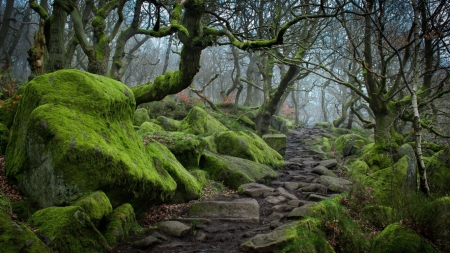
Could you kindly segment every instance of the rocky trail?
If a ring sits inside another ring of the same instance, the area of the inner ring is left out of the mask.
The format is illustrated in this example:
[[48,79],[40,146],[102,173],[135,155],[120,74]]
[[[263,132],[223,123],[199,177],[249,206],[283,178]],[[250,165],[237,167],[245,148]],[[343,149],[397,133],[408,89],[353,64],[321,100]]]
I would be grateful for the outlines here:
[[276,181],[244,184],[242,194],[219,195],[210,200],[194,202],[178,216],[154,225],[143,234],[129,237],[127,241],[113,250],[116,252],[242,252],[243,250],[257,252],[269,252],[285,243],[282,235],[279,231],[291,221],[302,218],[306,213],[309,207],[315,203],[334,195],[348,190],[351,182],[340,177],[342,173],[336,159],[324,159],[324,154],[313,150],[314,140],[328,134],[324,130],[313,128],[300,128],[289,132],[285,160],[286,164],[284,170],[278,170],[279,177]]

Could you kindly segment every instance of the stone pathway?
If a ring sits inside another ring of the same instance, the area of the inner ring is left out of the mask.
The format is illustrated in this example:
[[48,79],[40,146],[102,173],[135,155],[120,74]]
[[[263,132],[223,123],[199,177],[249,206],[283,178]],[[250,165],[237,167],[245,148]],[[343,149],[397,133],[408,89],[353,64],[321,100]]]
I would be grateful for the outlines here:
[[192,205],[187,213],[181,217],[167,222],[160,223],[146,234],[145,238],[138,238],[134,241],[116,248],[114,252],[166,252],[242,252],[242,250],[257,252],[270,252],[275,248],[284,243],[282,227],[294,220],[302,218],[310,206],[328,197],[348,190],[352,182],[337,177],[342,173],[335,159],[323,159],[324,155],[311,149],[316,139],[329,134],[320,129],[308,128],[300,128],[289,132],[285,160],[287,169],[278,171],[280,177],[275,181],[266,184],[252,183],[243,185],[243,194],[227,197],[223,196],[217,200],[199,202]]

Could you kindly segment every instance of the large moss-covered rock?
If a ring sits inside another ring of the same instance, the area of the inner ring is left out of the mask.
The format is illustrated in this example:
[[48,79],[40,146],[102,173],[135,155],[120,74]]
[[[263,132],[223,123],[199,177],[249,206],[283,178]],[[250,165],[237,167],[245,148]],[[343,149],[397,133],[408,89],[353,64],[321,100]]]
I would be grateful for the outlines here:
[[137,134],[141,136],[143,136],[148,133],[159,132],[164,132],[165,130],[160,126],[159,125],[152,122],[144,122],[139,128],[137,131]]
[[450,150],[441,150],[433,155],[429,160],[426,166],[427,167],[428,181],[430,188],[430,192],[437,193],[441,195],[450,195]]
[[4,212],[0,210],[0,251],[4,253],[15,253],[19,252],[30,253],[49,253],[53,252],[49,247],[44,244],[28,227],[21,223],[17,221],[12,220],[9,215]]
[[375,143],[371,143],[361,148],[362,153],[361,158],[370,168],[371,170],[376,171],[391,166],[393,161],[391,156],[386,152],[384,147],[380,145],[375,145]]
[[5,153],[9,138],[9,131],[7,127],[4,124],[0,123],[0,155]]
[[142,230],[142,229],[137,222],[133,207],[129,204],[124,204],[114,209],[108,219],[108,223],[105,230],[104,235],[110,246],[114,247],[121,241],[125,239],[130,233],[132,231],[138,232]]
[[270,123],[270,127],[271,126],[277,131],[283,134],[287,134],[289,129],[292,129],[293,127],[293,123],[289,120],[279,116],[273,115],[272,115]]
[[243,184],[258,181],[262,181],[277,178],[277,174],[271,167],[244,159],[230,156],[217,154],[207,151],[205,151],[200,160],[200,168],[208,172],[210,178],[216,181],[222,182],[227,186],[233,189],[238,189],[239,186]]
[[180,121],[165,117],[166,116],[159,116],[157,119],[160,124],[163,128],[164,130],[169,131],[177,131],[180,126],[181,122],[182,121]]
[[407,157],[405,156],[391,167],[386,168],[375,172],[362,179],[362,184],[366,186],[374,188],[374,195],[378,201],[379,200],[382,205],[388,205],[392,203],[391,200],[394,195],[398,195],[402,193],[407,171],[408,165]]
[[30,224],[37,229],[38,236],[43,239],[52,250],[62,253],[83,252],[89,253],[98,252],[109,252],[111,249],[103,235],[98,231],[82,208],[78,206],[68,206],[66,207],[50,207],[37,211],[29,220]]
[[190,169],[194,168],[198,168],[200,157],[206,145],[206,141],[199,137],[195,135],[190,134],[181,132],[151,132],[143,134],[144,140],[146,142],[152,142],[157,141],[163,144],[173,153],[178,161],[186,168]]
[[399,223],[395,223],[386,227],[381,233],[377,235],[373,241],[372,251],[370,252],[377,253],[438,253],[438,251],[433,248],[428,241],[422,238],[415,232],[411,229],[405,228]]
[[147,150],[154,155],[155,153],[154,162],[157,171],[167,171],[173,179],[174,178],[177,185],[176,191],[173,197],[169,200],[173,203],[182,203],[199,198],[201,194],[202,187],[199,183],[182,165],[168,149],[167,147],[157,141],[146,143]]
[[263,140],[272,148],[275,150],[284,157],[287,145],[287,139],[286,135],[282,134],[267,134],[263,136],[262,135]]
[[276,169],[284,167],[284,159],[278,152],[268,146],[262,138],[255,134],[250,132],[236,131],[224,131],[220,132],[217,132],[206,138],[208,144],[207,147],[211,152],[247,159],[259,163],[268,165]]
[[201,134],[208,134],[216,132],[225,131],[229,129],[209,114],[204,110],[199,107],[195,106],[190,111],[186,117],[182,120],[180,125],[178,131],[192,134],[196,135]]
[[[160,161],[164,160],[160,152],[156,154],[150,149],[144,147],[141,137],[136,134],[132,123],[135,107],[135,102],[132,91],[123,84],[108,78],[75,70],[62,70],[49,74],[40,76],[28,83],[16,115],[6,157],[6,173],[10,180],[16,181],[22,191],[37,200],[42,207],[70,204],[75,200],[93,191],[102,190],[109,198],[114,207],[126,202],[142,208],[155,202],[169,199],[176,192],[178,179],[172,178],[178,173],[173,173],[174,169],[184,170],[180,167],[167,168]],[[171,170],[170,175],[166,169]]]
[[138,108],[134,113],[133,124],[137,126],[141,126],[144,122],[150,121],[150,118],[148,110],[144,108]]
[[345,134],[347,135],[342,135],[340,136],[335,140],[334,147],[337,152],[344,157],[352,155],[357,155],[361,154],[364,146],[370,143],[371,142],[367,139],[359,135],[355,134]]
[[112,211],[112,207],[110,202],[107,196],[101,191],[97,191],[81,198],[73,203],[72,206],[77,206],[81,207],[90,218],[90,219],[96,227],[99,227],[106,219]]
[[256,125],[250,118],[243,114],[244,115],[239,116],[236,120],[238,122],[243,125],[252,129],[255,129]]

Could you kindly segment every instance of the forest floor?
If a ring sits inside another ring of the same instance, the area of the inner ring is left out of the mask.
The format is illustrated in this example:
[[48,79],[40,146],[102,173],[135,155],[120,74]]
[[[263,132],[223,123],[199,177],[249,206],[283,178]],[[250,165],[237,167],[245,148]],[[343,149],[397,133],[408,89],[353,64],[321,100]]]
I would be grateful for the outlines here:
[[[240,245],[247,240],[258,234],[268,233],[277,227],[292,221],[288,216],[289,208],[284,212],[274,211],[273,207],[287,203],[289,199],[277,203],[273,203],[263,196],[255,198],[259,205],[259,223],[247,223],[239,221],[226,221],[219,219],[200,218],[196,219],[189,219],[187,210],[190,204],[200,201],[232,201],[238,199],[247,199],[251,197],[230,190],[215,194],[212,189],[206,187],[203,197],[199,200],[185,204],[177,205],[163,205],[152,207],[147,217],[139,221],[142,226],[148,228],[144,234],[133,235],[120,245],[114,248],[114,252],[120,253],[137,252],[241,252]],[[315,182],[320,175],[311,172],[314,167],[324,160],[323,154],[315,151],[305,143],[321,137],[321,134],[327,134],[323,130],[311,128],[300,128],[289,132],[285,160],[286,164],[285,169],[278,171],[279,176],[277,180],[261,183],[275,189],[283,187],[301,202],[318,201],[336,193],[325,193],[321,187],[317,187],[310,192],[300,191],[287,186],[291,182],[298,183],[302,185],[319,185]],[[151,227],[162,220],[176,220],[181,221],[192,228],[186,235],[179,237],[162,235]],[[151,235],[155,236],[159,239],[158,243],[143,249],[136,249],[133,243]],[[332,171],[342,177],[342,172],[338,166]]]

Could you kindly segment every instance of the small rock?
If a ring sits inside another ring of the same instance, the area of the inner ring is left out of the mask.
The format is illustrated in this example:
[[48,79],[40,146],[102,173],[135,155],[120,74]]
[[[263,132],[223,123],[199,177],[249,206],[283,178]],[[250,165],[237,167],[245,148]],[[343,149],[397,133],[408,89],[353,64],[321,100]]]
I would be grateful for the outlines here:
[[270,224],[270,228],[273,229],[279,228],[278,227],[282,224],[278,221],[272,221]]
[[308,211],[311,206],[315,204],[316,203],[307,203],[302,206],[295,208],[289,213],[287,217],[290,218],[302,218],[306,216]]
[[167,241],[168,240],[166,236],[162,235],[159,233],[155,231],[156,232],[154,232],[150,235],[158,239],[163,241]]
[[349,186],[353,184],[351,181],[345,179],[334,177],[323,175],[318,178],[317,183],[320,183],[324,185],[328,186],[332,184],[339,185],[345,185]]
[[279,187],[278,186],[277,191],[280,192],[281,196],[283,196],[287,198],[288,199],[294,200],[299,199],[296,196],[290,193],[285,189],[283,187]]
[[319,164],[327,168],[332,170],[337,167],[338,163],[336,159],[331,159],[327,160],[322,160]]
[[285,215],[283,213],[273,212],[272,214],[268,216],[268,219],[271,221],[279,221],[283,218],[284,218]]
[[328,197],[320,195],[314,194],[310,194],[308,198],[308,200],[313,201],[321,201],[327,199]]
[[272,211],[275,212],[285,212],[290,211],[295,207],[287,204],[283,204],[285,205],[276,205],[271,208]]
[[155,237],[153,236],[147,236],[149,237],[145,237],[145,238],[138,241],[136,241],[133,243],[133,247],[140,249],[144,249],[150,246],[162,242]]
[[198,241],[204,241],[206,238],[206,234],[204,232],[200,231],[199,231],[197,232],[196,233],[195,240]]
[[248,184],[244,184],[239,187],[243,194],[247,195],[251,197],[256,198],[261,196],[266,192],[272,192],[275,190],[274,189],[262,184],[254,183],[246,183]]
[[186,234],[190,229],[190,227],[178,221],[164,221],[157,224],[157,228],[161,231],[171,236],[181,237],[182,236]]
[[301,206],[305,204],[305,202],[301,200],[291,200],[287,202],[288,205],[294,207],[294,208],[297,207]]
[[215,227],[209,227],[203,230],[207,231],[205,232],[211,233],[215,233],[219,231],[219,229]]
[[265,198],[269,196],[278,196],[281,194],[278,192],[265,192],[263,195],[264,199]]
[[283,202],[287,199],[283,196],[269,196],[264,200],[272,204],[278,204]]
[[333,172],[325,167],[325,166],[320,165],[315,167],[314,167],[311,172],[312,173],[320,175],[325,175],[333,177],[337,177],[337,175]]
[[288,189],[289,190],[295,190],[299,188],[299,183],[297,182],[285,182],[284,184],[284,188]]
[[279,229],[275,229],[275,230],[269,233],[265,234],[259,234],[251,238],[240,245],[241,249],[246,252],[273,252],[279,249],[284,245],[285,245],[296,238],[298,236],[297,233],[290,233],[284,230]]
[[323,185],[319,184],[310,184],[309,186],[303,187],[298,190],[300,192],[317,192],[325,194],[327,191],[327,187]]
[[346,192],[350,189],[348,188],[350,187],[343,185],[332,184],[328,186],[328,190],[332,191],[333,192],[341,193]]

